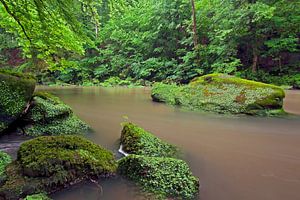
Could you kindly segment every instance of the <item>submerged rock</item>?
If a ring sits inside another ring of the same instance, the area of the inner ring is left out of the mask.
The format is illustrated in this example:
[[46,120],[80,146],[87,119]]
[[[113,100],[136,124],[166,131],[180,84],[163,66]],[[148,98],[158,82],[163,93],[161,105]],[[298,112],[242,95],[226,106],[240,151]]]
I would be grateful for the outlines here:
[[172,158],[168,158],[150,157],[135,155],[130,155],[119,160],[119,167],[118,172],[122,175],[135,182],[142,187],[144,191],[152,193],[157,195],[156,199],[174,198],[183,199],[194,199],[197,195],[199,191],[199,179],[193,176],[188,166],[184,161]]
[[126,153],[140,155],[156,157],[177,157],[179,151],[176,147],[163,141],[152,134],[148,132],[136,125],[132,123],[123,123],[123,128],[121,134],[121,142],[123,149]]
[[113,155],[111,152],[79,136],[43,136],[23,143],[18,152],[17,160],[7,166],[6,173],[8,178],[0,188],[0,198],[9,199],[16,199],[23,198],[27,195],[43,192],[50,193],[79,182],[88,179],[113,176],[116,172],[117,164]]
[[24,119],[30,124],[24,129],[26,134],[31,136],[48,135],[62,135],[79,134],[85,132],[89,129],[89,126],[82,121],[75,115],[70,107],[62,102],[59,98],[51,94],[43,92],[35,93],[30,107],[29,111]]
[[262,83],[239,78],[223,74],[211,74],[206,76],[198,77],[191,81],[189,85],[182,86],[170,85],[159,83],[154,85],[152,92],[152,97],[154,101],[164,102],[173,105],[179,105],[194,110],[200,110],[221,113],[241,114],[258,115],[277,115],[285,113],[282,108],[285,95],[284,91],[279,87],[272,85]]
[[30,100],[32,95],[34,91],[36,82],[34,78],[28,75],[21,74],[8,71],[4,70],[0,70],[0,134],[4,130],[8,128],[8,126],[18,118],[26,108],[27,105]]

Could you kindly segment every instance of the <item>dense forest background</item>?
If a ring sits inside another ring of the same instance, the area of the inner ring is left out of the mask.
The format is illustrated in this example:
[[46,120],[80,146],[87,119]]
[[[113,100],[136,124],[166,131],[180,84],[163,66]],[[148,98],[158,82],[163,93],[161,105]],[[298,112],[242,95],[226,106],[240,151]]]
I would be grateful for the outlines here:
[[35,73],[41,84],[60,84],[97,85],[102,83],[126,85],[132,84],[141,85],[147,85],[154,81],[186,83],[197,76],[209,73],[227,73],[250,79],[281,85],[300,87],[300,55],[299,51],[300,21],[300,2],[296,0],[98,0],[94,1],[90,0],[0,0],[0,67]]

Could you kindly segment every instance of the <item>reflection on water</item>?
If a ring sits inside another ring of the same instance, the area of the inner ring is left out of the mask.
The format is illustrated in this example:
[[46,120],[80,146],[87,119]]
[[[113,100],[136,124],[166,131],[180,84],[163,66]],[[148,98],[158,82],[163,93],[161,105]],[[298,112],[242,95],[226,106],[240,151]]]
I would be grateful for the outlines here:
[[[68,88],[48,89],[63,99],[66,103],[70,105],[79,116],[93,127],[94,133],[87,136],[93,141],[114,151],[118,149],[116,142],[120,135],[120,124],[123,120],[123,115],[128,116],[130,120],[140,125],[163,139],[181,147],[185,154],[185,158],[190,165],[194,174],[200,178],[201,184],[200,200],[280,200],[284,199],[293,200],[300,199],[299,189],[300,185],[300,119],[295,117],[287,119],[273,118],[233,117],[218,116],[185,111],[166,105],[152,102],[150,98],[150,89],[105,88],[93,87],[90,88]],[[91,183],[81,184],[54,195],[54,200],[63,200],[70,199],[75,200],[94,199],[121,200],[141,199],[136,189],[130,184],[123,180],[100,181],[103,191],[99,193],[99,189]],[[285,107],[290,112],[300,114],[300,91],[289,91]]]

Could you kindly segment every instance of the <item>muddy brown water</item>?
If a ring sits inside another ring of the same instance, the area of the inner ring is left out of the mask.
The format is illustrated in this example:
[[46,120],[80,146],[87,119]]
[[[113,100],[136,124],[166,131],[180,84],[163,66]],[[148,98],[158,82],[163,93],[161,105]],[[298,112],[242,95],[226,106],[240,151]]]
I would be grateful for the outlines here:
[[[121,124],[124,120],[123,116],[127,116],[129,120],[139,125],[163,139],[180,147],[184,153],[184,158],[189,164],[195,176],[200,177],[201,186],[199,199],[204,200],[294,200],[300,200],[300,117],[278,118],[232,117],[219,115],[214,115],[187,111],[151,101],[149,88],[111,88],[89,87],[87,88],[40,88],[52,92],[60,97],[73,108],[76,113],[94,129],[94,133],[90,133],[87,137],[96,143],[114,151],[118,149],[116,142],[120,136]],[[138,189],[131,183],[118,178],[100,182],[102,189],[89,182],[77,185],[51,196],[56,200],[92,200],[96,199],[113,200],[123,200],[142,199]],[[288,112],[300,115],[300,91],[288,91],[285,101],[285,108]]]

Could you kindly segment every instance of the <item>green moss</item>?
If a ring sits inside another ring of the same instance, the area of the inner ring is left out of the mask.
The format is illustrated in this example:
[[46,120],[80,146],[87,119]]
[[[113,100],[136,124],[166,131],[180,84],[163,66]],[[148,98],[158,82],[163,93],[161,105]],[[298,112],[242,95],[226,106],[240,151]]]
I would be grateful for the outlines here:
[[26,127],[25,132],[28,135],[32,136],[51,135],[65,135],[82,134],[89,130],[89,126],[86,124],[76,116],[73,114],[65,118],[52,120],[50,123],[37,123],[33,125]]
[[50,198],[44,193],[40,193],[38,194],[31,195],[25,196],[27,197],[23,200],[51,200],[51,198]]
[[188,166],[184,161],[176,159],[170,158],[165,158],[149,157],[134,155],[128,156],[119,160],[119,167],[118,171],[120,174],[137,183],[147,192],[153,193],[157,195],[156,199],[174,198],[179,199],[194,199],[199,191],[199,182],[198,178],[194,177],[191,172]]
[[0,70],[0,120],[1,124],[0,125],[0,132],[4,130],[5,128],[19,117],[26,107],[27,104],[30,100],[35,88],[36,81],[29,76],[25,75],[17,75],[16,73]]
[[180,91],[180,87],[174,84],[167,84],[159,83],[155,83],[153,86],[151,95],[153,100],[154,101],[159,102],[163,102],[168,103],[174,105],[175,103],[175,98],[176,94]]
[[12,159],[9,155],[4,152],[0,151],[0,184],[4,179],[5,181],[6,175],[5,170],[7,165],[12,161]]
[[11,164],[5,169],[9,179],[0,187],[0,195],[6,199],[18,199],[30,194],[34,194],[44,192],[50,193],[59,190],[66,186],[91,178],[109,177],[115,174],[117,167],[117,163],[112,153],[109,151],[79,136],[44,136],[24,142],[21,146],[18,152],[17,160]]
[[59,98],[48,93],[44,93],[38,92],[40,93],[35,93],[32,105],[26,117],[30,123],[31,124],[24,129],[27,135],[35,136],[46,135],[59,135],[63,134],[67,135],[74,134],[80,134],[85,132],[89,130],[89,126],[82,121],[75,115],[70,107],[62,102]]
[[27,73],[18,72],[6,69],[0,69],[0,73],[3,74],[12,76],[24,79],[30,79],[34,81],[36,81],[36,77],[33,74]]
[[125,151],[130,154],[134,154],[147,156],[160,157],[177,157],[179,152],[177,148],[174,146],[163,141],[152,134],[144,130],[136,125],[132,123],[123,123],[123,128],[121,134],[121,143],[123,146],[124,151]]
[[[168,95],[168,98],[163,98],[164,102],[173,105],[180,105],[192,110],[198,110],[221,113],[241,114],[260,115],[267,115],[273,111],[282,111],[283,99],[285,95],[283,90],[279,87],[271,85],[238,78],[222,74],[211,74],[194,79],[189,85],[181,86],[177,86],[177,89],[173,89],[172,95]],[[156,97],[164,95],[167,89],[160,89],[169,87],[170,86],[160,84],[158,88],[155,84],[152,93],[156,93]]]

